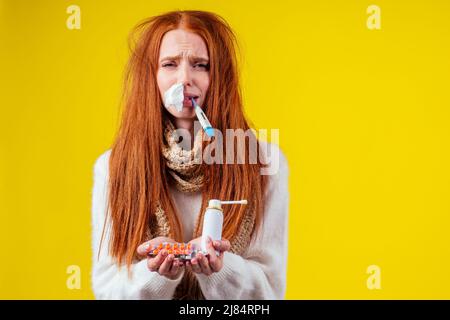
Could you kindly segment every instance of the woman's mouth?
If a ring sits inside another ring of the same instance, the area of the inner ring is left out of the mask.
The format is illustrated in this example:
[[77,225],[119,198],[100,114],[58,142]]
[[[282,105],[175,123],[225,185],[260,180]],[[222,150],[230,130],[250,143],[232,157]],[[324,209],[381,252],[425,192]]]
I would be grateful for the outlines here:
[[193,107],[193,105],[191,99],[192,98],[197,102],[198,100],[198,96],[184,96],[183,105],[185,107]]

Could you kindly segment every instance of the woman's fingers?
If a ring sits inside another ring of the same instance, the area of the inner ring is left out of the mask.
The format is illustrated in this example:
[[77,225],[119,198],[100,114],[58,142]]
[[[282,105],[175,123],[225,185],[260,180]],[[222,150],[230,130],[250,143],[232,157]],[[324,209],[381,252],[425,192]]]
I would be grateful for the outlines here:
[[213,241],[213,245],[216,250],[221,251],[228,251],[231,249],[231,245],[229,241],[227,239],[223,238],[222,239],[221,241],[217,240]]
[[[196,273],[202,273],[206,275],[210,275],[214,272],[220,271],[223,265],[223,261],[224,251],[228,251],[231,246],[228,240],[222,238],[222,241],[217,241],[215,246],[213,241],[208,241],[207,248],[208,258],[201,252],[198,253],[195,258],[190,261],[186,263],[186,267]],[[221,252],[219,255],[216,254],[216,250]]]
[[152,248],[151,240],[149,241],[147,241],[138,246],[137,251],[138,254],[144,256],[142,255],[146,255]]
[[155,248],[161,243],[165,242],[169,242],[173,243],[176,242],[172,239],[167,237],[157,237],[143,243],[139,245],[137,249],[137,253],[142,256],[145,256],[151,250]]
[[181,267],[180,266],[180,262],[176,260],[174,260],[172,264],[172,266],[170,270],[170,275],[172,279],[176,278],[177,275]]
[[170,270],[172,266],[172,264],[174,260],[174,256],[173,254],[169,254],[165,260],[164,260],[159,269],[159,273],[162,275],[167,276],[165,275],[170,275]]
[[208,258],[203,255],[204,254],[200,252],[199,254],[198,252],[198,259],[201,270],[203,274],[207,275],[211,275],[212,273],[212,271],[209,265],[209,263]]
[[156,257],[152,258],[148,258],[147,266],[149,270],[153,272],[157,272],[161,275],[172,279],[176,278],[182,266],[182,262],[176,260],[173,254],[168,254],[166,250],[161,250]]
[[194,258],[189,262],[187,262],[187,266],[190,267],[193,272],[198,273],[202,273],[201,267],[199,266],[198,257]]
[[204,259],[209,260],[209,265],[212,271],[215,272],[219,272],[222,267],[222,262],[223,252],[221,251],[219,257],[217,254],[212,243],[213,242],[209,242],[207,246],[208,256],[209,257]]
[[164,262],[167,255],[167,251],[165,250],[161,250],[156,257],[152,258],[148,258],[147,266],[150,271],[154,272],[158,271],[162,263]]

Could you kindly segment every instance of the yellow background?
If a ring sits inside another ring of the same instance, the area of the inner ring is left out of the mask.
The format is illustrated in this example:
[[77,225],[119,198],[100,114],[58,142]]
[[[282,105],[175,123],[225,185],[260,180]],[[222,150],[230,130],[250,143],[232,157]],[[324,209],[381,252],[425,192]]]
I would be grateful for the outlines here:
[[[93,165],[96,158],[109,147],[117,127],[122,72],[128,53],[126,38],[132,27],[143,18],[174,9],[202,9],[217,12],[231,24],[239,37],[243,59],[242,67],[246,112],[257,128],[280,128],[280,144],[290,164],[290,221],[287,299],[347,299],[450,298],[450,223],[449,210],[450,172],[449,168],[450,108],[450,1],[237,1],[233,0],[195,1],[22,1],[0,1],[0,219],[0,298],[78,299],[93,298],[90,286],[91,251],[90,214]],[[66,268],[70,265],[80,265],[82,283],[81,290],[68,290]],[[81,7],[81,30],[68,30],[66,9],[71,3]],[[368,30],[366,8],[372,4],[381,7],[381,30]],[[381,290],[368,290],[366,267],[374,264],[381,268]]]

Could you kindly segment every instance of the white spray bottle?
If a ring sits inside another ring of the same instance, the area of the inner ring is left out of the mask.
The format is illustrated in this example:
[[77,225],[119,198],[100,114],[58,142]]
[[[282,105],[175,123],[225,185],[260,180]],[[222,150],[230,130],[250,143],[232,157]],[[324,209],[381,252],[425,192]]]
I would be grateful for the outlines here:
[[[203,225],[201,245],[201,249],[203,252],[207,252],[207,245],[208,235],[212,241],[222,239],[223,215],[221,204],[247,204],[247,200],[231,201],[223,201],[215,199],[210,199],[207,209],[204,216]],[[216,254],[219,255],[219,253],[216,249]]]

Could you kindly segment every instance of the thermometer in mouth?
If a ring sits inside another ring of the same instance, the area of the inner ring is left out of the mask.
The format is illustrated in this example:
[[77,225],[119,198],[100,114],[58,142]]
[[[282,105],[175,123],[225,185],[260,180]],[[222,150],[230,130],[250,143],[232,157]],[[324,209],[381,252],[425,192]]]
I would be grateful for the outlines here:
[[194,107],[195,112],[199,120],[202,127],[205,132],[209,137],[213,137],[214,135],[214,129],[211,125],[205,114],[200,107],[195,101],[194,98],[191,97],[192,104]]

